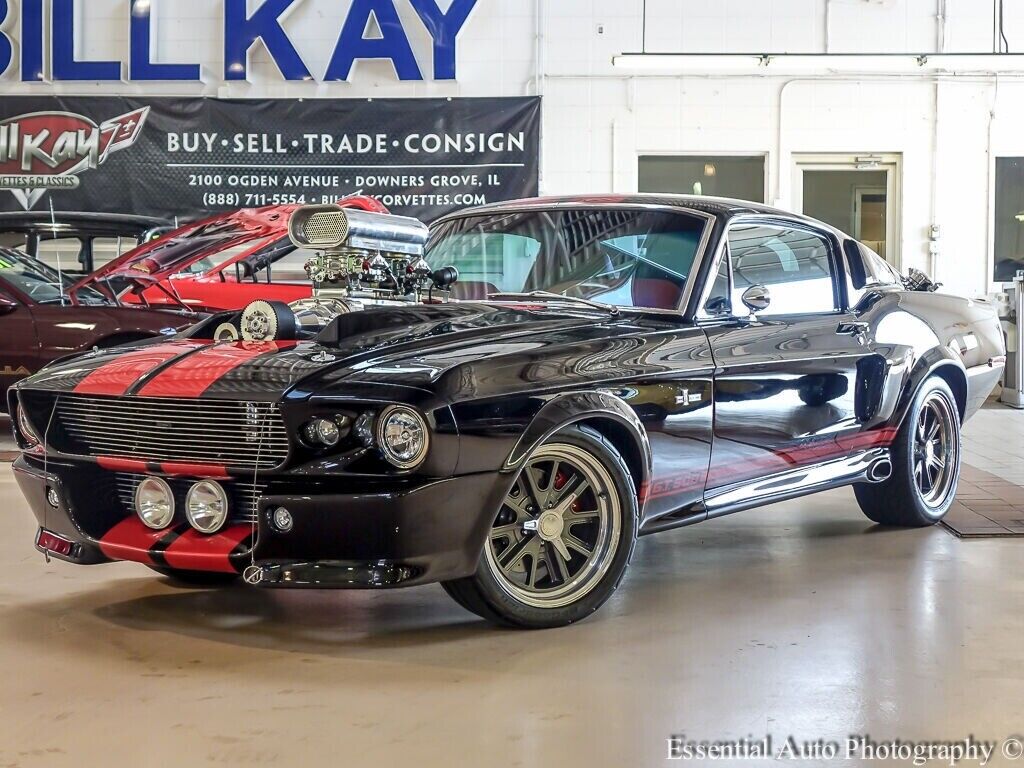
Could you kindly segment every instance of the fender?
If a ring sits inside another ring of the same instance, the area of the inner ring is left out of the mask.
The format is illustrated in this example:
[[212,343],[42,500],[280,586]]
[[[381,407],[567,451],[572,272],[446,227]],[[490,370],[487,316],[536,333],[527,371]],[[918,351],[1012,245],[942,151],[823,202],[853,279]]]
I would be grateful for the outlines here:
[[504,462],[501,471],[507,473],[518,471],[536,447],[560,430],[573,424],[595,418],[614,421],[625,429],[633,441],[640,460],[640,477],[637,486],[638,491],[651,477],[652,457],[651,447],[645,428],[634,412],[621,398],[604,391],[564,393],[547,402],[536,415]]
[[[929,377],[941,371],[951,386],[961,418],[965,416],[966,400],[966,370],[961,359],[945,346],[937,346],[930,349],[918,358],[908,374],[889,425],[900,429],[920,388]],[[949,375],[955,378],[950,379]]]

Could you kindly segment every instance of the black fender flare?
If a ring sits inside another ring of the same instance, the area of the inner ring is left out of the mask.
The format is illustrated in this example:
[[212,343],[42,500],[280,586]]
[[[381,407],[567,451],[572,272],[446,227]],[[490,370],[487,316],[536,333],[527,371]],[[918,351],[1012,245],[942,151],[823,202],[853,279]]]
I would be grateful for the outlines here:
[[[618,434],[614,437],[608,435],[620,450],[624,447],[632,448],[624,458],[635,473],[636,487],[642,503],[642,489],[651,477],[652,465],[652,451],[646,429],[634,411],[622,399],[607,391],[566,392],[550,400],[540,409],[506,458],[501,469],[502,474],[517,472],[536,448],[554,434],[568,426],[582,422],[600,420],[614,423]],[[630,439],[632,446],[621,446],[622,439]]]
[[962,420],[966,411],[967,379],[966,370],[960,358],[945,346],[936,346],[927,351],[917,359],[907,376],[906,382],[897,404],[891,424],[898,429],[901,428],[914,399],[926,380],[934,375],[939,375],[947,381],[953,391],[957,407]]
[[528,458],[538,446],[554,434],[568,426],[582,422],[603,420],[606,425],[614,423],[619,440],[632,440],[632,457],[637,465],[635,481],[639,508],[642,517],[644,504],[644,489],[651,476],[652,454],[646,429],[631,408],[619,397],[604,391],[583,391],[559,394],[547,401],[536,413],[503,462],[496,475],[497,481],[481,506],[482,512],[471,536],[472,546],[480,555],[487,544],[487,536],[495,515],[505,497],[509,492],[516,477]]

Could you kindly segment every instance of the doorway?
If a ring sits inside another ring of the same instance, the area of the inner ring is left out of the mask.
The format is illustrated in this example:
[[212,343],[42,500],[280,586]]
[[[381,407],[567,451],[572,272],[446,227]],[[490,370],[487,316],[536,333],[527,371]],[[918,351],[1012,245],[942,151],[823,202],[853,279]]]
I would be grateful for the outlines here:
[[900,165],[898,156],[809,155],[795,157],[794,206],[797,211],[830,224],[865,244],[896,267],[900,267],[899,213]]

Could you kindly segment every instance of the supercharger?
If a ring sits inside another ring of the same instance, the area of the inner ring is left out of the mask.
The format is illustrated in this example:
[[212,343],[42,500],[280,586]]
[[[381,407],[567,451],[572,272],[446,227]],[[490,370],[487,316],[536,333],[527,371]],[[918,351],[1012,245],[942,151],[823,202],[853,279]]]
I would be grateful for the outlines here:
[[[362,310],[369,306],[396,305],[418,302],[447,302],[450,297],[449,289],[459,278],[454,266],[433,270],[423,257],[429,234],[427,226],[414,218],[343,208],[336,205],[316,205],[301,207],[293,213],[289,227],[289,238],[297,247],[317,252],[303,267],[313,286],[313,296],[288,305],[298,328],[317,331],[339,315]],[[281,307],[275,307],[269,302],[259,301],[251,303],[243,312],[240,323],[242,338],[256,341],[280,337],[281,326],[292,324]]]

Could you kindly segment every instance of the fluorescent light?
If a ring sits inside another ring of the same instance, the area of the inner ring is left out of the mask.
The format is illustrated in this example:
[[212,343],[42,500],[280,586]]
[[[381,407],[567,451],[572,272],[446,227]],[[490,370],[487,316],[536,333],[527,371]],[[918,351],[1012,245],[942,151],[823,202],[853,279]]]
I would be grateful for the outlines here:
[[750,53],[623,53],[612,58],[614,67],[642,71],[699,72],[746,72],[752,74],[778,73],[831,72],[927,73],[940,72],[1024,72],[1024,54],[927,53],[863,54],[846,53],[830,54]]

